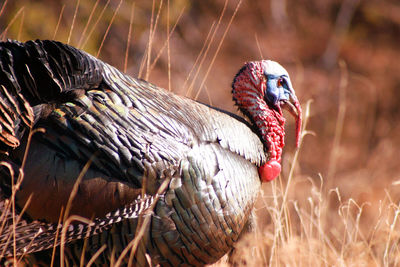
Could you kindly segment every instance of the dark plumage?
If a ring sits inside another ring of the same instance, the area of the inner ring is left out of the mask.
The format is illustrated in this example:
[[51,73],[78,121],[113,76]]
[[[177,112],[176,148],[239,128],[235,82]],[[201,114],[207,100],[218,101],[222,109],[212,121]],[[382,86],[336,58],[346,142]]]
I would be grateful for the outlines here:
[[[142,218],[150,219],[133,259],[137,266],[147,265],[145,254],[150,255],[153,264],[176,266],[181,264],[202,265],[216,261],[231,249],[248,221],[261,184],[257,167],[280,165],[280,155],[283,145],[283,137],[276,139],[283,130],[283,119],[279,101],[292,107],[300,118],[300,107],[289,103],[298,103],[291,86],[286,90],[293,99],[278,95],[277,103],[266,102],[265,109],[271,110],[271,123],[260,128],[256,118],[249,117],[255,126],[234,115],[168,92],[142,80],[131,78],[109,65],[73,47],[54,41],[31,41],[24,43],[10,41],[0,43],[0,159],[3,163],[0,173],[0,209],[5,225],[0,231],[0,255],[7,256],[26,254],[48,249],[54,244],[61,211],[65,208],[77,178],[82,176],[68,215],[77,215],[94,220],[88,224],[75,221],[66,230],[66,261],[80,263],[82,239],[87,236],[86,261],[105,243],[107,247],[97,260],[98,264],[110,264],[110,259],[116,259],[134,237]],[[9,205],[13,190],[11,176],[18,187],[15,194],[17,221],[14,252],[13,220]],[[254,103],[237,101],[238,107],[251,117],[253,111],[245,105]],[[241,83],[240,77],[247,77],[251,66],[247,64],[234,81]],[[31,129],[44,129],[32,135],[25,163],[24,158]],[[260,173],[264,181],[273,178],[265,168]],[[273,141],[269,124],[280,130]],[[246,96],[234,93],[234,99],[245,99]],[[130,253],[126,254],[123,262],[129,262]],[[270,88],[265,87],[265,91],[259,91],[262,97]],[[18,176],[23,177],[22,184],[17,181]]]

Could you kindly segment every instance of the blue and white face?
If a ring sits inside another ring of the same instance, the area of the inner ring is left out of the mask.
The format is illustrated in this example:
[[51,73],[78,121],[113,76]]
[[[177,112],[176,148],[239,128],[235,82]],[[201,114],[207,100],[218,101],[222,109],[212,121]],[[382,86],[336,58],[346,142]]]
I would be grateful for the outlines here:
[[[281,106],[285,105],[289,105],[297,100],[289,75],[285,69],[281,65],[276,62],[268,60],[263,60],[262,65],[263,69],[266,80],[265,100],[268,105],[279,112],[281,112]],[[297,111],[295,108],[293,111]],[[291,109],[291,107],[288,108]]]

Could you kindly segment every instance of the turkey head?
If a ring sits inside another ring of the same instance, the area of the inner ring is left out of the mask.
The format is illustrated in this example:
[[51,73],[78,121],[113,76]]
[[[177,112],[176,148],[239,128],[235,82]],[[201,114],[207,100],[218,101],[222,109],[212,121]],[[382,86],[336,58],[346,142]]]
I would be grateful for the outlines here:
[[232,88],[233,99],[243,114],[249,118],[255,126],[260,137],[264,145],[266,153],[268,154],[268,161],[259,168],[260,179],[265,182],[270,181],[277,177],[281,170],[281,156],[284,145],[284,132],[285,119],[283,116],[282,109],[286,109],[295,117],[296,123],[296,145],[299,146],[301,126],[302,121],[301,116],[302,113],[300,104],[295,94],[288,72],[279,63],[269,60],[261,60],[263,61],[248,62],[244,66],[238,73],[233,81]]

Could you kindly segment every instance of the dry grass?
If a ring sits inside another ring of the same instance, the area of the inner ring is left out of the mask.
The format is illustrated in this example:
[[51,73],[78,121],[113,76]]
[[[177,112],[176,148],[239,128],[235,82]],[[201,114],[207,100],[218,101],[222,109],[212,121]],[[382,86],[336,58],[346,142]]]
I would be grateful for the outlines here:
[[[20,40],[54,38],[80,47],[134,76],[141,76],[160,86],[234,112],[229,86],[234,74],[244,61],[260,58],[260,54],[280,62],[289,70],[298,96],[305,108],[308,99],[314,99],[307,117],[307,129],[313,133],[304,137],[300,151],[294,151],[293,124],[289,119],[282,176],[277,180],[264,186],[257,208],[259,231],[246,237],[238,246],[240,253],[239,265],[259,266],[396,266],[400,264],[398,241],[400,236],[400,227],[398,222],[400,193],[400,168],[398,161],[400,142],[400,96],[398,88],[400,84],[400,63],[394,59],[400,58],[400,5],[395,1],[363,1],[351,0],[335,1],[275,1],[243,1],[235,17],[230,24],[239,1],[188,1],[136,1],[133,8],[133,1],[98,1],[82,0],[62,5],[51,1],[3,1],[0,11],[1,36]],[[214,266],[226,266],[225,258]],[[43,22],[44,13],[47,19]]]

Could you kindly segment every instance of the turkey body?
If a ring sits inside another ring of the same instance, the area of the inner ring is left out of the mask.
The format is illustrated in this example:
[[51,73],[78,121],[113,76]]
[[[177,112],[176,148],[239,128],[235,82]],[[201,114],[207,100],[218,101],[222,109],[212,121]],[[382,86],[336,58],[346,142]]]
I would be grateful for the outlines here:
[[[164,90],[142,80],[129,77],[111,66],[73,47],[54,41],[31,41],[24,43],[10,41],[0,43],[0,95],[1,123],[0,158],[3,163],[0,175],[0,207],[5,224],[0,236],[0,255],[7,256],[26,254],[51,248],[60,241],[55,241],[60,215],[66,207],[75,183],[78,179],[77,188],[68,211],[70,215],[77,215],[93,220],[89,224],[73,221],[66,231],[66,261],[79,264],[81,257],[81,245],[86,237],[85,259],[86,263],[100,248],[101,252],[96,264],[110,264],[111,259],[117,259],[137,234],[139,224],[145,226],[134,257],[127,253],[122,262],[133,261],[136,266],[156,265],[167,266],[191,265],[199,266],[215,262],[233,248],[249,218],[261,185],[258,168],[268,160],[265,147],[254,127],[241,118]],[[9,201],[14,191],[18,222],[15,237],[11,234],[13,223]],[[17,177],[23,177],[20,185]],[[151,263],[145,257],[150,255]],[[148,218],[147,224],[142,223]]]

